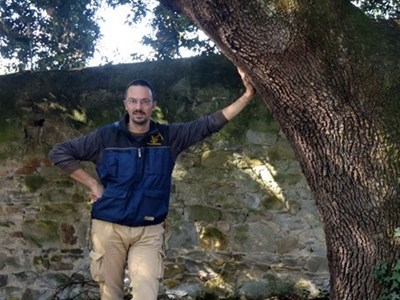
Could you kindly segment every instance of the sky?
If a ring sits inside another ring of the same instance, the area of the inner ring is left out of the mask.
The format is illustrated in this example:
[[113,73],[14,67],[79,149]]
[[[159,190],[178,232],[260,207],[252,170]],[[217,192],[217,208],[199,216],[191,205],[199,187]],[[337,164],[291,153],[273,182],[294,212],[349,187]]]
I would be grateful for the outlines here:
[[[119,6],[113,9],[105,5],[103,0],[103,6],[99,9],[98,14],[100,30],[103,37],[98,41],[94,57],[89,61],[87,66],[96,66],[103,65],[107,63],[117,64],[138,62],[138,60],[134,61],[130,54],[136,53],[145,57],[150,58],[154,57],[154,51],[151,47],[142,45],[140,42],[143,36],[151,34],[153,29],[150,27],[151,13],[138,24],[129,25],[125,23],[127,15],[130,10],[130,5]],[[182,57],[188,57],[196,54],[186,49],[180,49],[180,53]],[[205,40],[209,38],[204,33],[199,32],[199,38]],[[151,1],[148,5],[150,10],[157,3]]]
[[130,63],[134,62],[131,56],[132,53],[136,53],[141,54],[147,57],[151,57],[152,49],[149,47],[140,44],[142,37],[151,33],[151,29],[148,24],[149,16],[139,24],[129,25],[125,23],[127,15],[130,9],[128,5],[123,6],[119,6],[114,9],[103,5],[98,12],[99,24],[102,36],[102,38],[98,41],[94,57],[89,61],[88,66],[94,66],[103,65],[107,63],[117,64],[122,63]]
[[[103,0],[103,4],[97,13],[97,17],[102,37],[97,42],[94,57],[87,62],[87,67],[93,67],[108,64],[117,64],[138,62],[138,60],[134,60],[131,55],[133,53],[149,58],[155,57],[151,47],[142,45],[140,42],[143,36],[151,34],[152,30],[150,25],[151,15],[147,16],[138,24],[128,25],[126,22],[127,16],[130,11],[130,5],[118,6],[114,9],[106,5]],[[182,57],[192,56],[194,54],[187,50],[181,50]],[[0,61],[0,75],[8,73]],[[205,40],[207,37],[203,34],[201,34]],[[153,4],[149,4],[151,9],[151,5],[155,5],[155,1]]]

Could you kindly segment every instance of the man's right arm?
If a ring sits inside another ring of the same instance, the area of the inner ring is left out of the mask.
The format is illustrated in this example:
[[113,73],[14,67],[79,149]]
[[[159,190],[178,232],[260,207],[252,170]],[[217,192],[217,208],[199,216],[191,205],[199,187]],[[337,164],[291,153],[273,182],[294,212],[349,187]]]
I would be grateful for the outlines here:
[[90,200],[95,201],[101,197],[104,191],[104,187],[91,175],[83,169],[79,168],[71,173],[70,176],[72,178],[78,182],[89,188],[90,192]]
[[66,141],[62,143],[56,144],[50,152],[49,157],[52,162],[78,182],[90,189],[90,198],[93,200],[97,200],[103,194],[103,186],[91,175],[83,169],[80,164],[80,161],[89,161],[96,163],[99,158],[101,147],[98,132],[95,131],[85,136]]

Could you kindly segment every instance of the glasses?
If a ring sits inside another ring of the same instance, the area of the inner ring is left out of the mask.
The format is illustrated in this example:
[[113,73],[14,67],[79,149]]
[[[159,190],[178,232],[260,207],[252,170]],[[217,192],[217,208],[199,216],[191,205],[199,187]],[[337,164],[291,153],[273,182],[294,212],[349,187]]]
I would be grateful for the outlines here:
[[124,102],[125,102],[129,105],[136,105],[140,103],[142,105],[148,106],[151,105],[153,101],[152,100],[147,98],[138,100],[140,99],[129,98],[129,99],[124,100]]

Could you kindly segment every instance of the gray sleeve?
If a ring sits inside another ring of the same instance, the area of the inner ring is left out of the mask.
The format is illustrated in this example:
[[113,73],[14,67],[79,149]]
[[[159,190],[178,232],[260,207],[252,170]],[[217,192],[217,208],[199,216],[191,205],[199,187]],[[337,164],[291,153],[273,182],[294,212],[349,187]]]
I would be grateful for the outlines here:
[[175,159],[179,153],[186,149],[197,142],[201,141],[207,137],[220,130],[228,121],[222,113],[222,111],[218,111],[210,115],[204,116],[191,122],[183,123],[176,123],[170,125],[170,131],[171,151]]
[[82,161],[89,161],[96,162],[98,159],[100,151],[100,141],[98,131],[91,132],[87,135],[69,140],[62,143],[56,144],[49,153],[49,157],[52,162],[59,167],[64,171],[69,174],[80,168],[81,168],[80,163]]

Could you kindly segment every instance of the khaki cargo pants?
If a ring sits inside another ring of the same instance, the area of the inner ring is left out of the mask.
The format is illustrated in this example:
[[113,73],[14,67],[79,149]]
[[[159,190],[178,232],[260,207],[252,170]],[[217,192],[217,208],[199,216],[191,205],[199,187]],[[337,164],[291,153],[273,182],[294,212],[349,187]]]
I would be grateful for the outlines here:
[[133,298],[135,300],[156,300],[159,289],[159,285],[163,275],[163,262],[162,251],[164,228],[163,224],[154,225],[142,227],[129,227],[94,219],[92,221],[92,243],[93,249],[90,254],[91,268],[91,273],[94,280],[99,282],[101,298],[103,300],[122,300],[124,296],[124,286],[125,268],[127,267],[131,283]]

